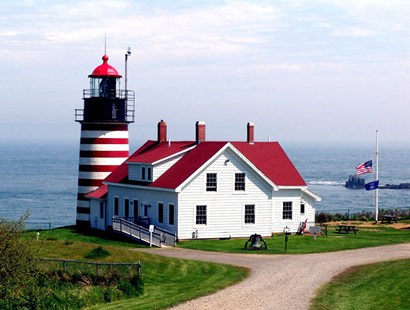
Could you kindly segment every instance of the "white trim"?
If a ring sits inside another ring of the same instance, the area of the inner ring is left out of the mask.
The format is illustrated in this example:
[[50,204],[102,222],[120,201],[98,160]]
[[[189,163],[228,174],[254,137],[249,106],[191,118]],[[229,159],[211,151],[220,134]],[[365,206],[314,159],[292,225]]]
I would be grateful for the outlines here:
[[321,201],[322,200],[320,196],[319,196],[307,189],[307,187],[303,188],[301,188],[301,191],[307,195],[311,197],[317,202]]

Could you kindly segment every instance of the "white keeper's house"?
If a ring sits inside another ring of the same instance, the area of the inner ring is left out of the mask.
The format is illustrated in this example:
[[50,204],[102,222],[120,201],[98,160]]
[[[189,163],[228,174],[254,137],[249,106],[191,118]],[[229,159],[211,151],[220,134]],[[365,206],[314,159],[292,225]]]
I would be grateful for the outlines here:
[[225,141],[206,141],[205,122],[196,122],[195,141],[171,141],[167,139],[167,124],[162,120],[158,125],[158,140],[149,140],[144,144],[104,180],[103,186],[85,196],[90,199],[90,227],[103,230],[108,229],[113,225],[113,218],[120,217],[130,218],[136,222],[144,222],[166,230],[175,234],[179,240],[195,238],[215,238],[248,237],[255,232],[265,237],[277,232],[282,232],[286,225],[295,233],[301,222],[307,221],[307,226],[314,225],[315,217],[315,204],[321,198],[308,190],[307,185],[278,142],[254,142],[254,124],[247,123],[247,140],[241,142]]

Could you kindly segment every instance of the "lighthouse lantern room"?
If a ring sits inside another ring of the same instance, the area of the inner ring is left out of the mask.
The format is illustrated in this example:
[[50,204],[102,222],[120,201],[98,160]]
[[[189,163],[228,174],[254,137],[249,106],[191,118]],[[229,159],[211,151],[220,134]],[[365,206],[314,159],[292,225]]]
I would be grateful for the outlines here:
[[90,227],[90,211],[89,200],[84,196],[101,186],[104,179],[129,156],[129,147],[128,124],[134,122],[135,96],[134,91],[121,89],[121,76],[115,68],[108,64],[108,55],[103,55],[103,63],[95,68],[89,76],[90,80],[90,89],[83,90],[83,96],[84,108],[75,110],[75,121],[81,123],[81,133],[79,157],[79,165],[76,224],[80,227]]

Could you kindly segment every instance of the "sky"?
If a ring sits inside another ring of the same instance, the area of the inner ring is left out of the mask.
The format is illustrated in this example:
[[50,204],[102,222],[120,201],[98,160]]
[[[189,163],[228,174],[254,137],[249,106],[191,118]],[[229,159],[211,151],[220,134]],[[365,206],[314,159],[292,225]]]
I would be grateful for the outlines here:
[[381,143],[410,145],[410,1],[404,0],[227,1],[93,0],[69,1],[2,1],[0,12],[0,90],[1,94],[0,141],[79,142],[80,124],[74,121],[74,109],[83,107],[82,90],[89,88],[88,76],[102,61],[105,45],[110,64],[124,76],[125,53],[130,46],[133,52],[128,59],[128,88],[135,91],[136,116],[129,128],[130,139],[134,143],[156,138],[156,124],[162,119],[168,123],[168,137],[172,140],[193,140],[195,121],[206,121],[207,140],[246,140],[246,122],[255,123],[255,140],[288,143],[374,143],[377,129]]

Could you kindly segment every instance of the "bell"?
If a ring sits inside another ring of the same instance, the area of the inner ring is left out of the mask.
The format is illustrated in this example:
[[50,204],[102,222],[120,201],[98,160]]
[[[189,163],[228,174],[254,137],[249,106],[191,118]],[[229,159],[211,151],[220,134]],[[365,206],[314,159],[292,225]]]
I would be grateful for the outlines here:
[[255,249],[259,249],[261,246],[261,237],[262,236],[256,234],[252,235],[251,239],[251,243],[250,247]]

